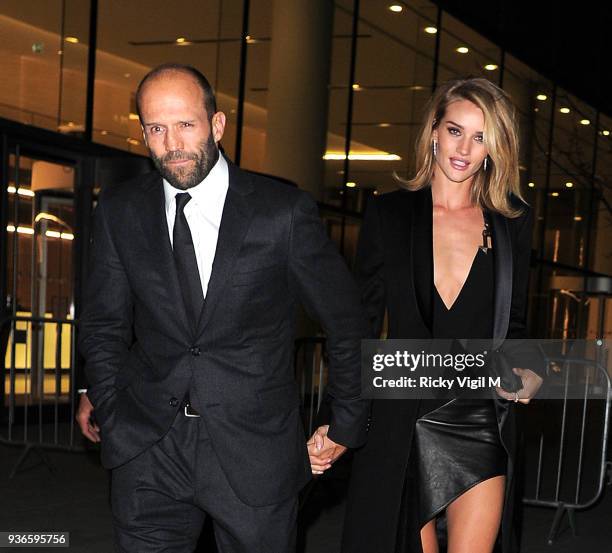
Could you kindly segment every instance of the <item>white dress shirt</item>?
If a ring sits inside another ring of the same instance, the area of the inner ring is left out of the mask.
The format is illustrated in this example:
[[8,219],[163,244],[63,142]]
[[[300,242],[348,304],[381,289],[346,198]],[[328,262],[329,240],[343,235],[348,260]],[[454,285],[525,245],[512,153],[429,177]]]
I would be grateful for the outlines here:
[[210,279],[217,243],[222,214],[229,184],[229,177],[228,164],[220,152],[218,160],[204,180],[194,187],[187,190],[181,190],[174,187],[163,178],[165,201],[165,209],[171,245],[173,241],[173,231],[176,213],[176,194],[186,192],[190,194],[191,198],[184,208],[185,215],[192,237],[204,299],[206,297],[208,285]]

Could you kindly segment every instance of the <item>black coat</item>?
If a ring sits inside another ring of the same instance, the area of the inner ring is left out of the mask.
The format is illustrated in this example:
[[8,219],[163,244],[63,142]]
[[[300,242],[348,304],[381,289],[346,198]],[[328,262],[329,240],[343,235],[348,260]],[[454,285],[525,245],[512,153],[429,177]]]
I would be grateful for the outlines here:
[[161,438],[170,427],[188,391],[193,407],[202,414],[220,463],[234,491],[243,502],[256,506],[277,503],[295,494],[311,476],[293,368],[293,354],[296,308],[300,301],[324,327],[329,338],[331,418],[330,438],[353,448],[365,441],[368,403],[360,399],[360,341],[367,330],[357,288],[342,257],[327,236],[313,200],[304,192],[273,180],[246,173],[229,162],[229,183],[205,305],[197,328],[189,324],[174,263],[165,213],[163,183],[157,172],[102,191],[95,215],[90,268],[80,326],[80,349],[85,358],[90,397],[101,432],[102,463],[109,469],[127,462]]
[[[415,192],[401,190],[378,197],[368,207],[361,231],[356,260],[356,273],[362,288],[362,296],[372,327],[372,336],[379,337],[386,310],[388,317],[388,338],[431,339],[433,284],[432,207],[431,189],[427,187]],[[418,400],[373,400],[368,441],[354,456],[343,538],[343,553],[397,553],[398,524],[403,524],[402,495],[415,423],[419,406]],[[492,229],[495,279],[493,340],[526,337],[525,321],[532,223],[531,212],[527,206],[520,217],[512,219],[489,212]],[[501,530],[501,538],[504,553],[511,552],[516,541],[512,529],[516,450],[515,427],[515,404],[498,398],[495,403],[501,439],[508,453],[508,467],[505,501]],[[402,536],[401,553],[421,551],[419,530],[416,520],[409,520],[407,536]]]

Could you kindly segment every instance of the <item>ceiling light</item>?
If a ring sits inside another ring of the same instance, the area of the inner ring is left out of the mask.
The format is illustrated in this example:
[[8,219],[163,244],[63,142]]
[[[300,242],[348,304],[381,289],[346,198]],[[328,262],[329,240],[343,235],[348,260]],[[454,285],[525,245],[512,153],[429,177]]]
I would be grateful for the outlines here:
[[429,26],[425,28],[424,31],[429,34],[436,34],[438,31],[439,30],[435,27],[433,26]]
[[494,64],[488,64],[484,66],[484,69],[488,71],[493,71],[498,69],[498,65]]
[[131,112],[130,112],[127,119],[137,121],[139,120],[139,118],[138,114]]
[[185,37],[179,37],[176,39],[176,43],[179,44],[181,44],[187,41]]
[[64,40],[67,42],[75,44],[79,43],[79,39],[77,37],[71,36],[66,36]]
[[352,85],[352,89],[355,90],[361,90],[361,86],[357,83],[355,83]]
[[559,195],[559,193],[557,192],[553,192],[552,191],[551,196],[556,197],[560,196]]
[[539,94],[536,96],[537,100],[542,101],[546,101],[548,97],[544,94]]
[[586,119],[582,119],[580,122],[580,124],[585,125],[585,126],[590,124],[590,120]]
[[387,128],[391,126],[391,124],[389,123],[380,123],[379,122],[378,127],[383,128]]
[[602,133],[604,136],[608,136],[610,135],[610,131],[608,130],[603,130]]
[[140,145],[140,141],[136,139],[130,137],[125,140],[130,144],[136,146]]
[[582,221],[582,216],[574,216],[574,221]]
[[403,10],[403,6],[399,4],[395,3],[388,6],[388,9],[393,12],[396,13],[401,13]]
[[565,186],[568,188],[572,188],[574,185],[574,183],[569,181],[565,183]]
[[570,112],[570,109],[566,107],[563,107],[559,109],[560,113],[567,114],[571,113]]
[[469,48],[465,47],[466,46],[463,46],[456,48],[456,52],[460,53],[461,54],[466,54],[469,52]]
[[346,185],[349,188],[355,188],[357,186],[355,182],[347,182]]
[[[349,154],[349,160],[356,161],[356,160],[363,161],[396,161],[401,160],[401,157],[395,154],[390,154],[385,152],[371,153],[353,153],[355,152]],[[322,158],[326,160],[345,160],[347,156],[343,153],[337,152],[327,152]]]
[[535,183],[533,182],[529,182],[528,185],[528,187],[533,188],[535,187]]

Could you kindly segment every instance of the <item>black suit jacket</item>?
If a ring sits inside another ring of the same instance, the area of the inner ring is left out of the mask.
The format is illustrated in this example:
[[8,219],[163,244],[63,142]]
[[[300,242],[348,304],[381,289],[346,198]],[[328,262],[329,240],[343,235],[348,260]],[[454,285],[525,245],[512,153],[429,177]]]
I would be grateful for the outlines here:
[[[377,338],[380,334],[386,312],[388,316],[388,338],[431,339],[433,288],[432,202],[431,187],[414,192],[401,190],[378,197],[369,205],[360,234],[355,271],[362,290],[362,297],[370,324],[370,335]],[[349,553],[399,553],[421,551],[419,531],[414,520],[402,512],[415,490],[404,488],[413,432],[419,406],[419,401],[403,400],[374,400],[367,444],[355,454],[347,508],[342,551]],[[493,337],[496,347],[506,338],[526,338],[527,289],[531,249],[532,213],[528,206],[523,206],[524,212],[519,218],[509,219],[497,213],[488,212],[492,228],[494,264],[494,314]],[[495,402],[501,437],[509,455],[506,494],[501,533],[504,553],[511,551],[515,544],[512,526],[515,487],[514,482],[516,451],[514,404],[498,398]]]
[[249,174],[229,163],[229,184],[205,306],[197,329],[189,326],[175,269],[165,213],[162,179],[156,172],[102,191],[95,215],[90,269],[80,326],[80,349],[86,361],[85,370],[90,385],[88,391],[101,431],[102,462],[108,469],[121,465],[160,439],[171,425],[188,392],[193,405],[204,417],[215,451],[233,489],[243,501],[254,506],[275,503],[295,494],[311,475],[299,412],[299,400],[293,369],[294,320],[297,303],[301,301],[327,332],[329,348],[329,392],[333,411],[329,437],[351,448],[365,441],[368,403],[360,398],[360,341],[367,331],[357,288],[343,260],[325,233],[314,202],[306,193],[270,179]]

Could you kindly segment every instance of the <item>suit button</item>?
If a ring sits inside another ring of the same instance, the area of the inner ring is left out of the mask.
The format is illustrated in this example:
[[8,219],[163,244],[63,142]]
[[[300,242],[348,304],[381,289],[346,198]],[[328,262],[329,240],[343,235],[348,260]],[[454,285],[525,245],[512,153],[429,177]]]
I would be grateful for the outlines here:
[[199,347],[195,346],[193,347],[191,347],[190,350],[189,350],[193,357],[194,356],[200,356],[201,352],[201,350]]
[[178,406],[179,402],[177,398],[173,397],[169,400],[169,405],[173,407],[174,407]]

